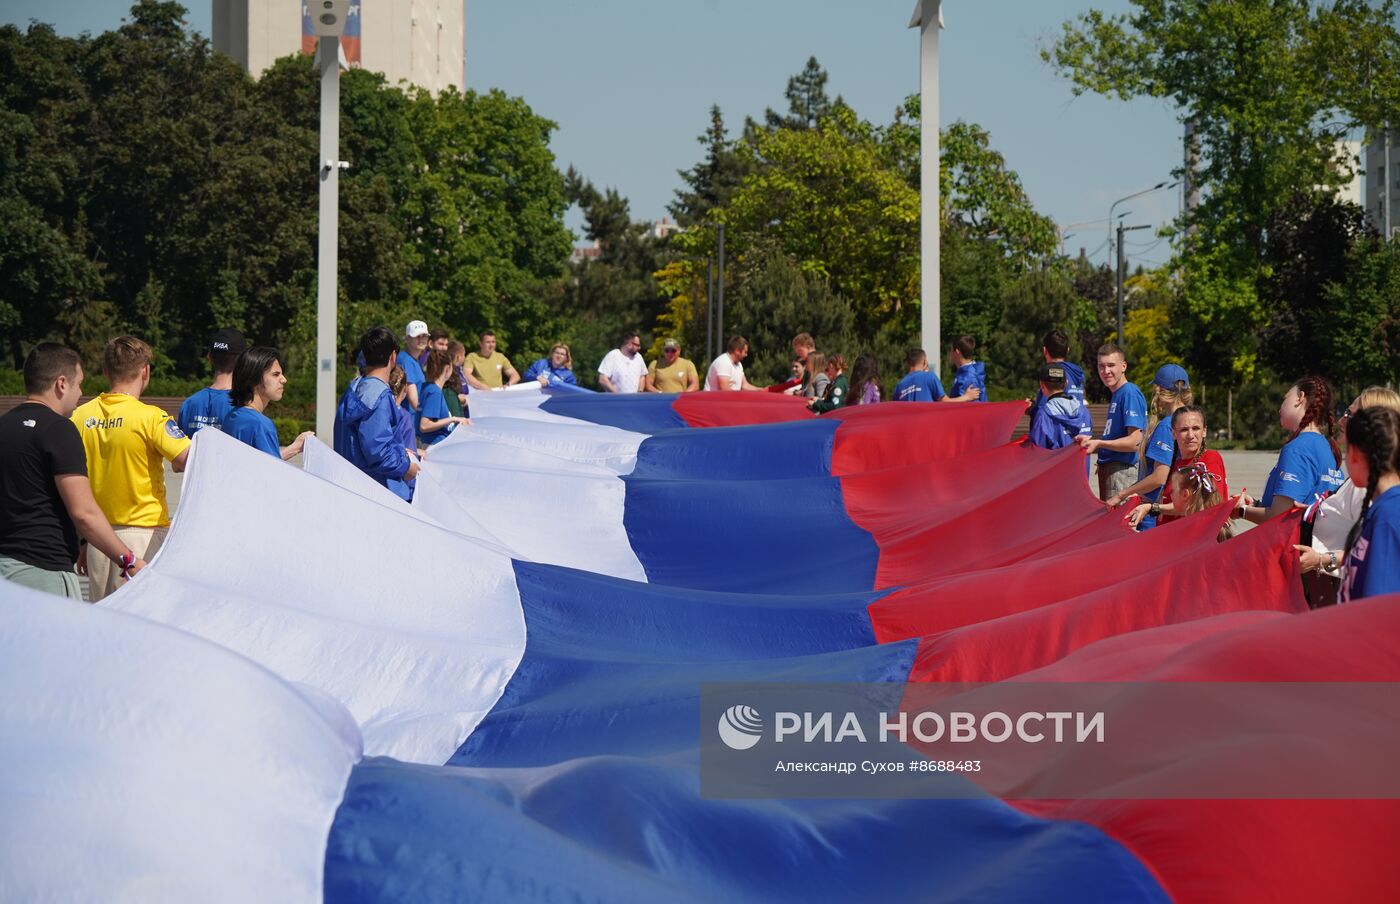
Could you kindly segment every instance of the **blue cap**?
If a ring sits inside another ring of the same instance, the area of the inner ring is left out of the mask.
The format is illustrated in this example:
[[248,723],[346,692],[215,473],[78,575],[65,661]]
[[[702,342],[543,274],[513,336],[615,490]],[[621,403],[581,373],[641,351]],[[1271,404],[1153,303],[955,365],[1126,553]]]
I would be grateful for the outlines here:
[[1165,364],[1158,369],[1153,380],[1154,384],[1164,389],[1171,390],[1175,389],[1175,384],[1179,381],[1188,387],[1190,386],[1188,374],[1184,368],[1177,364]]

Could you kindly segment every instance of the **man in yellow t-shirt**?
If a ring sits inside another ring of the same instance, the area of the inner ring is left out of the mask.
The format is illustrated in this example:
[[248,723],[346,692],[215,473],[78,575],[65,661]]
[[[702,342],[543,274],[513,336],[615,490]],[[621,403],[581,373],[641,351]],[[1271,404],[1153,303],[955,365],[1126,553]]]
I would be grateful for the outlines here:
[[496,350],[497,341],[494,332],[488,330],[482,333],[479,340],[479,351],[467,355],[463,366],[467,381],[472,388],[478,390],[500,389],[505,385],[513,385],[520,381],[520,376],[510,363],[506,356]]
[[663,393],[681,393],[698,391],[700,385],[696,368],[691,361],[680,356],[680,346],[676,339],[666,339],[663,345],[662,358],[651,362],[645,381],[645,391]]
[[[123,336],[109,341],[104,349],[103,372],[108,378],[111,389],[77,408],[71,417],[83,441],[94,498],[117,534],[138,558],[150,561],[164,541],[171,520],[166,500],[163,460],[170,460],[174,472],[184,471],[191,442],[171,416],[159,408],[139,401],[150,379],[151,348],[135,337]],[[79,552],[79,572],[88,571],[92,601],[97,602],[121,585],[120,571],[104,556],[87,557],[85,547]]]

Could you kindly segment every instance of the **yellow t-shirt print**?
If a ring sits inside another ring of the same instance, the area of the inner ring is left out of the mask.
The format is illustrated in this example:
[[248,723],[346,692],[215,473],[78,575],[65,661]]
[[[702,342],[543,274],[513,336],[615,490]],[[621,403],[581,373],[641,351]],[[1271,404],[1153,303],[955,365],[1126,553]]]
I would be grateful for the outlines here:
[[121,526],[164,527],[170,522],[165,490],[164,461],[176,458],[189,446],[190,440],[165,411],[122,393],[104,393],[75,409],[71,419],[78,429],[85,448],[90,482],[96,500],[110,523]]

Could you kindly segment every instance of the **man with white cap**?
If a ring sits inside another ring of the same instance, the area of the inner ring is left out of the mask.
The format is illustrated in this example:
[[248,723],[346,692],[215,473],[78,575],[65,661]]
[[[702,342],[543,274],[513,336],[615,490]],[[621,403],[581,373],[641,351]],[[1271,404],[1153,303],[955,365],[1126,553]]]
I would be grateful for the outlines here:
[[407,324],[404,336],[404,347],[399,350],[397,357],[398,365],[404,369],[407,395],[404,401],[405,409],[415,413],[420,409],[419,388],[425,381],[423,371],[418,359],[430,343],[430,332],[425,322],[420,320],[413,320]]

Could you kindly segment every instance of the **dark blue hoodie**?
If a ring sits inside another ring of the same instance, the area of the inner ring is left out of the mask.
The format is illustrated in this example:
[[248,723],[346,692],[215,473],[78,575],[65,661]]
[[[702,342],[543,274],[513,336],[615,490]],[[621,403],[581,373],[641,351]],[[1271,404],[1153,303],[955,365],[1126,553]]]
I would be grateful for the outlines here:
[[380,484],[393,491],[402,498],[409,499],[409,490],[401,479],[409,466],[409,458],[401,435],[413,436],[400,428],[400,421],[410,418],[394,401],[393,394],[386,383],[376,377],[364,377],[349,387],[337,407],[334,425],[334,450]]
[[[1067,361],[1058,362],[1064,367],[1066,374],[1066,384],[1065,393],[1077,402],[1079,408],[1080,428],[1077,435],[1092,436],[1091,416],[1086,402],[1084,389],[1085,377],[1083,370],[1077,365]],[[1033,401],[1029,416],[1033,425],[1039,409],[1046,399],[1044,393],[1039,391]]]
[[970,387],[975,386],[979,389],[981,394],[977,401],[982,402],[988,402],[985,374],[985,367],[983,361],[972,361],[957,368],[949,395],[954,398],[962,396]]
[[1037,407],[1032,417],[1028,438],[1030,443],[1048,449],[1059,449],[1073,444],[1080,429],[1082,411],[1084,406],[1066,393],[1057,393]]

